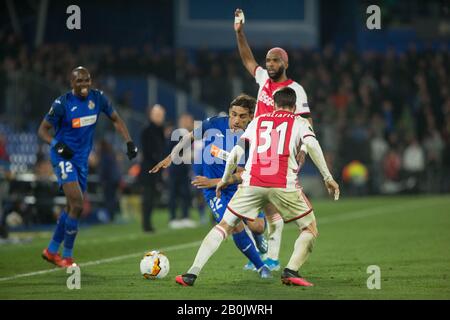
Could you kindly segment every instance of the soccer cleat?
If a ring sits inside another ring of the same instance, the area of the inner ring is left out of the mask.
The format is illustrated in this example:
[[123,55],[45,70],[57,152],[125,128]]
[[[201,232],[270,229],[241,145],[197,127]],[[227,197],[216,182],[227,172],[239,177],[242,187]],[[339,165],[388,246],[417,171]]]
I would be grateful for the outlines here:
[[66,258],[61,259],[58,265],[59,266],[63,268],[67,268],[73,265],[74,264],[76,265],[73,260],[74,259],[70,257],[66,257]]
[[290,285],[303,286],[308,287],[313,286],[313,284],[307,281],[300,276],[297,271],[294,271],[287,268],[285,268],[282,273],[281,278],[282,283],[286,285]]
[[271,272],[268,266],[267,265],[263,265],[258,271],[259,274],[261,279],[267,279],[272,278]]
[[197,276],[193,274],[186,273],[186,274],[176,276],[175,280],[176,282],[177,283],[183,286],[193,286]]
[[267,253],[268,249],[268,243],[264,235],[264,234],[257,235],[253,234],[255,240],[256,246],[260,253],[263,254]]
[[48,248],[47,248],[43,250],[42,254],[42,258],[47,261],[55,265],[59,266],[60,263],[62,259],[58,253],[53,254],[50,252],[49,252]]
[[255,265],[250,261],[247,261],[249,262],[245,265],[244,265],[243,269],[246,270],[252,271],[256,271]]
[[276,271],[280,270],[280,265],[279,260],[274,260],[270,258],[267,258],[264,262],[269,268],[272,271]]

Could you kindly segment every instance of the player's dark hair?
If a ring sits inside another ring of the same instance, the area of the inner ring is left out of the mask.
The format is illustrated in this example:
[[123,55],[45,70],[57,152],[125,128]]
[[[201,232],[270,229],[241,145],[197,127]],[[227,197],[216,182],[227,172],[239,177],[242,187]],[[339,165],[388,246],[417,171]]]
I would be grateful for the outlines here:
[[277,107],[280,108],[285,109],[289,109],[291,110],[295,108],[296,102],[296,94],[294,90],[292,88],[288,87],[283,87],[275,92],[273,95],[274,102]]
[[249,110],[250,115],[253,115],[256,104],[256,99],[249,95],[245,94],[241,94],[235,98],[230,104],[230,109],[234,106],[238,106]]

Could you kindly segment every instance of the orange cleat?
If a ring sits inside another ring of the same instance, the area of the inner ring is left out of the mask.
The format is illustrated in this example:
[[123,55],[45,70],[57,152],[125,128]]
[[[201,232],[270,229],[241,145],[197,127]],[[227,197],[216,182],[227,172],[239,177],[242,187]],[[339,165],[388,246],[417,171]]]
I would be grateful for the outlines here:
[[57,266],[61,266],[58,264],[60,264],[62,259],[58,253],[53,254],[50,252],[49,252],[48,248],[47,248],[43,250],[42,254],[42,258],[47,261]]
[[73,258],[69,257],[65,258],[62,258],[59,263],[58,266],[62,268],[67,268],[73,265],[74,264],[76,265],[73,260]]

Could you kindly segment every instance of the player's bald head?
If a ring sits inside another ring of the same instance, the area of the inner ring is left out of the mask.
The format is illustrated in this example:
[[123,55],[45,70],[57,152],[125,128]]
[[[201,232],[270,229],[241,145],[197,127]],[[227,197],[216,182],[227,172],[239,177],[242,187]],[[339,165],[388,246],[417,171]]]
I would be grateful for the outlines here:
[[71,86],[73,90],[73,92],[76,96],[84,98],[88,96],[90,89],[92,83],[90,74],[88,70],[84,67],[80,66],[72,70],[71,79]]
[[268,51],[266,56],[274,55],[279,57],[287,66],[288,63],[288,56],[287,52],[283,49],[279,47],[274,47]]
[[88,69],[82,66],[77,66],[79,67],[74,68],[71,73],[71,78],[72,80],[76,78],[79,75],[85,76],[86,75],[90,76]]

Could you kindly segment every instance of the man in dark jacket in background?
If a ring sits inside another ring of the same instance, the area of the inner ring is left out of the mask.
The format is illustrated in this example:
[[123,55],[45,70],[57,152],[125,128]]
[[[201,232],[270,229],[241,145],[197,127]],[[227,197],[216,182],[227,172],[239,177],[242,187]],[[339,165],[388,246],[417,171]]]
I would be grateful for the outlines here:
[[164,155],[165,145],[164,130],[165,110],[163,106],[157,104],[152,107],[148,108],[148,115],[150,122],[148,126],[141,132],[141,140],[143,159],[140,175],[140,179],[142,186],[142,225],[144,232],[153,232],[154,230],[151,220],[151,214],[153,209],[157,182],[161,179],[161,175],[148,174],[148,170],[158,163]]

